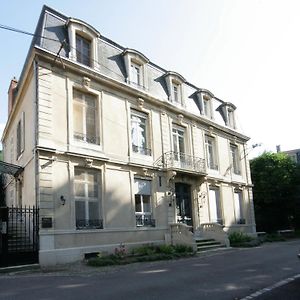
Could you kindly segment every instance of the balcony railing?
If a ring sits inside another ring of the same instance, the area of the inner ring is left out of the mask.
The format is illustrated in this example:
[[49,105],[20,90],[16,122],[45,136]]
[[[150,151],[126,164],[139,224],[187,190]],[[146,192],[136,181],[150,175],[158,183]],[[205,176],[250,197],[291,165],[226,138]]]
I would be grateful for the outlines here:
[[132,145],[132,151],[136,153],[138,153],[144,155],[151,156],[151,149],[138,146],[134,145]]
[[103,220],[99,219],[77,219],[76,222],[76,229],[80,230],[83,229],[103,229]]
[[155,220],[151,218],[153,217],[150,215],[136,215],[136,226],[140,227],[143,226],[155,227]]
[[87,143],[99,145],[100,141],[100,138],[96,136],[93,136],[77,132],[74,132],[73,136],[75,140],[85,142]]
[[193,172],[198,173],[206,173],[206,167],[205,160],[201,158],[193,156],[187,155],[188,154],[177,152],[171,151],[163,154],[154,164],[154,165],[159,167],[163,169],[181,169],[181,170]]

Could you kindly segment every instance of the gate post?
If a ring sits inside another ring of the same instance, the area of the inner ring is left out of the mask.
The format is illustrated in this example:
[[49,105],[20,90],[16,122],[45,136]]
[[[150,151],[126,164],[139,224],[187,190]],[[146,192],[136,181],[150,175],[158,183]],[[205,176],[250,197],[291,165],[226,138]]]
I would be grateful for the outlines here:
[[6,266],[7,264],[8,244],[8,207],[0,207],[0,266]]

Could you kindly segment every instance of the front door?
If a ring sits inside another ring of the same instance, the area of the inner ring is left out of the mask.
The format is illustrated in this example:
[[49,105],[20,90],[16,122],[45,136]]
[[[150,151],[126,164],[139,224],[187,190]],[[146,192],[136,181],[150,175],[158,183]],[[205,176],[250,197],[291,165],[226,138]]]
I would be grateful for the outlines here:
[[176,206],[177,222],[180,223],[184,223],[190,226],[194,225],[193,224],[192,215],[191,190],[191,189],[190,185],[182,183],[175,183],[176,202]]

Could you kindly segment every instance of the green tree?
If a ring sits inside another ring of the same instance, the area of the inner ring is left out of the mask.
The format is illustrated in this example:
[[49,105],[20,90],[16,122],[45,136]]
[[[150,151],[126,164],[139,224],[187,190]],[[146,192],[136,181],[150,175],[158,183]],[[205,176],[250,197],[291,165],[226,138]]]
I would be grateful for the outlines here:
[[253,190],[255,212],[257,228],[258,231],[264,231],[271,232],[280,229],[293,228],[291,227],[299,226],[299,195],[300,169],[298,165],[287,155],[283,153],[275,153],[265,152],[265,153],[251,161],[251,173],[252,181],[254,185]]

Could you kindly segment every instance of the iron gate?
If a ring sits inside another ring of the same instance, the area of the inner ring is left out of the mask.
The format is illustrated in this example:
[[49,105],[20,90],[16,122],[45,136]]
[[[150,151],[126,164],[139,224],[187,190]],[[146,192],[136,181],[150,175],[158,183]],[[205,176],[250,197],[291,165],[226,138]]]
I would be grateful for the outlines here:
[[0,266],[9,266],[34,263],[38,262],[39,239],[38,229],[39,231],[39,212],[38,208],[32,207],[0,207],[0,227],[1,231],[0,236]]

